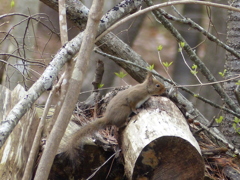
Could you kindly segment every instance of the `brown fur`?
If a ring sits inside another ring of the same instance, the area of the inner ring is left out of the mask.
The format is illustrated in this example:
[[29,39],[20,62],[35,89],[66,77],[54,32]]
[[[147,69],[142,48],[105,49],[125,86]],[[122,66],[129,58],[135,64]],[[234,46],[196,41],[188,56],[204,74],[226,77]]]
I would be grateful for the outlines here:
[[65,152],[69,159],[73,161],[78,155],[78,148],[81,144],[82,139],[87,136],[92,134],[97,131],[111,125],[114,125],[120,128],[124,126],[128,117],[132,111],[136,113],[136,109],[147,100],[152,95],[160,95],[165,92],[165,88],[163,84],[156,80],[152,78],[152,73],[149,72],[147,77],[143,83],[137,85],[120,92],[111,100],[106,109],[105,115],[101,118],[98,118],[94,121],[84,126],[78,131],[74,134],[67,144]]

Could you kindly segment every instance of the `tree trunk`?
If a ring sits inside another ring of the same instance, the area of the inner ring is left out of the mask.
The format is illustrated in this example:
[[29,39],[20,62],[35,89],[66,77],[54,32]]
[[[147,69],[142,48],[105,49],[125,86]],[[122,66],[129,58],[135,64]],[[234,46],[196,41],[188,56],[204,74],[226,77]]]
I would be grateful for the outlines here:
[[[233,11],[229,11],[229,14],[227,24],[227,44],[231,47],[235,49],[236,51],[240,52],[239,40],[240,36],[239,32],[240,24],[239,19],[240,21],[240,13],[238,12]],[[236,129],[233,128],[233,124],[234,116],[228,113],[225,114],[225,120],[222,122],[224,123],[223,130],[223,134],[238,148],[240,148],[240,139]],[[226,59],[225,68],[227,71],[226,79],[230,78],[234,76],[240,72],[240,64],[239,59],[238,59],[234,56],[228,53],[226,53]],[[238,80],[233,80],[231,81],[225,82],[224,85],[225,90],[230,97],[238,104],[239,103],[236,98],[234,92],[235,89],[237,85],[235,84]],[[240,5],[240,0],[235,0],[234,2],[229,0],[229,4],[234,7],[239,7]],[[237,127],[235,128],[239,128],[239,127],[236,122]]]

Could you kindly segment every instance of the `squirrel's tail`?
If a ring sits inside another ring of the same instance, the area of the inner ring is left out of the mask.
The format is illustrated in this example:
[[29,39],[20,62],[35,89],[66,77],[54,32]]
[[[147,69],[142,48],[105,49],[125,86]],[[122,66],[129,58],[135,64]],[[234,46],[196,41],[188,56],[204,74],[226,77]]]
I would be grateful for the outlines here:
[[81,160],[82,156],[83,153],[81,152],[84,144],[83,144],[86,137],[89,136],[93,135],[94,133],[100,129],[105,128],[106,124],[104,117],[103,118],[99,118],[94,121],[89,123],[84,126],[83,126],[76,132],[71,135],[69,141],[67,142],[63,151],[63,155],[67,158],[68,158],[70,162],[75,163],[73,162],[77,161]]

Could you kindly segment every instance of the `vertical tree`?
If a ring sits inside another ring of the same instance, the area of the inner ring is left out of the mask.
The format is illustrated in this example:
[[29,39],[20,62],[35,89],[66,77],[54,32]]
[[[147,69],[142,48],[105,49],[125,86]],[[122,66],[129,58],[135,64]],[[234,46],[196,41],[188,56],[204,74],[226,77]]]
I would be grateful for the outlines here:
[[[229,11],[227,23],[227,44],[238,52],[240,52],[239,40],[240,36],[239,30],[240,28],[240,13],[235,11]],[[238,148],[240,147],[239,128],[239,122],[238,118],[231,114],[227,113],[225,115],[225,119],[223,128],[223,132],[226,137],[231,140],[233,144],[237,146]],[[225,67],[227,71],[226,78],[227,79],[233,77],[238,74],[239,74],[240,70],[240,64],[239,59],[228,52],[226,54],[226,58]],[[239,97],[239,86],[237,82],[238,80],[236,79],[234,80],[228,81],[224,83],[224,86],[225,90],[229,96],[233,99],[236,105],[239,106],[240,101]],[[228,1],[230,6],[236,7],[240,7],[240,0],[236,0],[232,1]]]

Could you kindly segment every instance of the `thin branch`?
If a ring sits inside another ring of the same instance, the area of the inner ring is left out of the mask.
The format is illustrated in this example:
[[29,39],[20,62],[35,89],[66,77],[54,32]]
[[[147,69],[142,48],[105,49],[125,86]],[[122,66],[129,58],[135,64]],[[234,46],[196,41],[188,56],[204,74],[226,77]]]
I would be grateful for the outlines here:
[[[1,148],[12,131],[21,118],[32,105],[41,94],[47,90],[51,90],[52,88],[53,82],[56,78],[60,70],[67,61],[73,58],[73,56],[77,53],[82,42],[83,33],[79,33],[77,36],[63,46],[54,57],[39,79],[35,82],[27,92],[25,96],[13,107],[6,118],[0,122],[0,148]],[[124,0],[124,2],[122,2],[118,5],[125,8],[124,11],[118,11],[114,10],[114,8],[110,11],[101,19],[101,23],[99,27],[98,34],[100,34],[114,23],[118,21],[121,18],[127,15],[128,13],[137,8],[136,4],[128,3],[128,0]],[[118,49],[113,52],[121,53],[122,47],[126,47],[127,45],[121,41],[117,41],[118,43],[121,42],[121,47],[119,44],[114,46]],[[111,39],[109,42],[109,35],[105,38],[108,39],[108,45],[110,49],[112,41]],[[143,0],[137,0],[138,6],[140,6]],[[141,74],[137,74],[136,73],[137,77],[141,76],[144,78]],[[115,37],[111,32],[110,35],[112,38]],[[131,57],[133,57],[133,52],[131,52]],[[135,52],[134,54],[135,57],[138,56]],[[84,9],[87,8],[83,5]],[[15,13],[11,15],[17,15]],[[113,15],[117,13],[117,16]],[[74,4],[72,0],[73,6]],[[121,4],[124,3],[126,4]]]
[[[190,86],[195,86],[206,85],[210,85],[218,83],[221,83],[226,81],[230,81],[232,80],[240,77],[240,75],[236,77],[225,80],[212,83],[207,83],[191,85],[176,85],[176,82],[170,80],[163,77],[157,73],[153,72],[152,71],[153,75],[154,75],[158,77],[172,85],[173,85],[173,87],[179,88],[188,93],[194,97],[216,108],[223,110],[232,114],[238,117],[240,117],[240,114],[237,113],[229,109],[222,106],[220,106],[213,102],[201,96],[195,96],[196,94],[190,90],[185,87]],[[125,63],[130,64],[139,68],[146,71],[150,71],[147,68],[143,67],[131,62],[115,56],[113,56],[109,54],[103,52],[96,49],[94,51],[97,53],[107,57],[111,59],[113,59],[117,61],[120,61]],[[169,88],[171,87],[167,87],[167,89]]]
[[[160,51],[158,51],[158,58],[160,62],[160,63],[162,66],[169,79],[174,83],[173,79],[171,77],[168,70],[168,67],[165,67],[163,63],[160,55]],[[175,85],[176,84],[174,84],[174,85]]]
[[129,20],[137,17],[138,16],[151,11],[164,7],[181,4],[196,4],[210,6],[221,8],[223,8],[229,10],[240,12],[240,9],[230,6],[217,3],[199,1],[191,0],[182,0],[180,1],[174,1],[162,3],[156,5],[152,5],[149,7],[142,10],[141,9],[135,13],[130,15],[123,19],[119,21],[113,25],[105,31],[99,36],[97,37],[96,42],[98,41],[104,36],[120,25]]
[[[24,174],[22,180],[27,180],[31,179],[32,172],[35,159],[36,156],[38,152],[40,143],[41,141],[43,128],[44,128],[45,121],[48,114],[49,109],[51,105],[49,101],[51,101],[51,98],[48,98],[45,106],[44,109],[42,116],[38,125],[37,131],[35,135],[33,143],[31,149],[24,172]],[[51,95],[52,94],[48,95],[51,96]]]
[[197,84],[185,85],[178,85],[176,86],[177,88],[180,87],[178,88],[185,87],[193,87],[202,86],[206,86],[216,84],[222,83],[230,81],[237,79],[239,79],[240,78],[240,74],[236,74],[236,76],[234,76],[234,77],[219,81],[212,82],[208,83]]
[[26,78],[22,72],[17,68],[15,66],[4,60],[1,60],[0,58],[0,62],[4,63],[9,66],[10,66],[15,69],[21,74],[24,79],[26,79]]
[[[183,54],[182,49],[179,44],[179,48],[181,48],[180,53],[185,64],[189,70],[191,73],[192,71],[192,70],[190,66],[188,64]],[[198,76],[197,77],[197,73],[192,74],[194,75],[200,84],[202,84],[202,83]]]
[[16,55],[7,53],[0,53],[1,56],[10,56],[15,58],[20,59],[23,61],[30,63],[29,64],[33,63],[31,64],[42,65],[40,66],[45,67],[47,66],[43,63],[35,61],[31,61]]
[[7,34],[2,40],[0,43],[1,44],[7,37],[15,26],[19,25],[24,22],[29,20],[30,18],[36,21],[41,24],[53,33],[58,34],[46,25],[40,21],[38,21],[40,20],[34,17],[42,15],[46,16],[46,14],[42,13],[35,14],[31,16],[19,13],[8,13],[10,14],[5,14],[1,16],[0,15],[0,19],[3,18],[10,16],[14,16],[17,15],[25,17],[27,17],[21,21],[10,28],[10,30],[5,34]]
[[239,105],[240,105],[240,88],[238,84],[234,91],[235,96]]
[[106,163],[120,152],[121,150],[120,149],[118,150],[109,157],[102,165],[97,168],[96,169],[86,180],[90,180],[93,176],[94,178],[94,176]]
[[235,57],[240,58],[240,54],[235,50],[223,42],[221,41],[216,37],[207,31],[199,25],[193,21],[189,18],[180,19],[173,16],[169,14],[163,10],[161,8],[161,14],[166,18],[170,20],[188,25],[192,28],[197,30],[207,37],[210,41],[214,42],[218,45],[223,48],[227,51],[234,55]]
[[[23,56],[26,60],[26,53],[25,48],[26,44],[25,41],[27,34],[29,26],[30,20],[30,18],[27,18],[27,22],[25,28],[24,34],[22,38],[22,44]],[[23,60],[23,65],[25,63]]]
[[[59,89],[60,85],[61,84],[63,80],[61,78],[60,81],[54,87],[51,91],[46,102],[44,109],[43,114],[39,123],[36,134],[35,135],[33,144],[31,148],[30,154],[28,158],[27,164],[24,173],[23,180],[27,180],[31,178],[34,162],[40,143],[45,122],[47,115],[51,106],[54,94],[56,94]],[[64,45],[67,41],[67,30],[66,17],[65,4],[65,0],[59,0],[59,4],[60,2],[62,6],[58,6],[62,8],[62,10],[58,11],[63,13],[59,16],[62,17],[60,23],[60,32],[62,45]],[[52,119],[51,123],[54,123],[54,119]]]
[[[66,94],[69,86],[69,80],[70,80],[73,67],[73,61],[72,59],[68,61],[67,61],[63,75],[62,74],[60,83],[58,83],[53,89],[50,94],[54,94],[57,88],[59,90],[59,94],[55,108],[54,113],[52,120],[52,121],[48,127],[48,132],[49,134],[57,118],[62,107],[63,102],[65,99]],[[66,4],[65,0],[59,0],[58,5],[59,3],[59,20],[60,28],[61,44],[64,45],[68,40],[67,28],[66,9]],[[54,96],[49,96],[52,97]]]
[[63,46],[68,40],[67,29],[66,9],[66,4],[65,0],[59,0],[59,24],[60,30],[61,42]]
[[81,47],[79,53],[72,75],[68,90],[66,96],[65,100],[62,107],[56,122],[50,134],[41,158],[40,162],[38,166],[34,180],[46,180],[48,177],[54,158],[57,152],[58,147],[67,127],[69,121],[78,99],[78,95],[80,91],[82,84],[84,78],[87,70],[91,53],[94,46],[95,37],[96,37],[100,20],[102,15],[104,0],[94,0],[91,7],[87,24],[85,32],[83,38]]
[[[211,82],[215,82],[217,81],[216,79],[205,65],[198,57],[196,54],[185,40],[177,30],[177,29],[173,27],[171,23],[163,16],[161,14],[161,9],[157,9],[159,10],[153,10],[153,13],[156,18],[163,24],[166,29],[168,29],[177,40],[179,43],[183,42],[184,44],[183,48],[189,56],[191,60],[195,63],[207,80]],[[212,85],[216,91],[220,96],[232,110],[239,114],[240,114],[240,109],[235,103],[227,94],[219,84],[214,84]],[[149,0],[145,2],[150,6],[152,5],[152,1]]]

